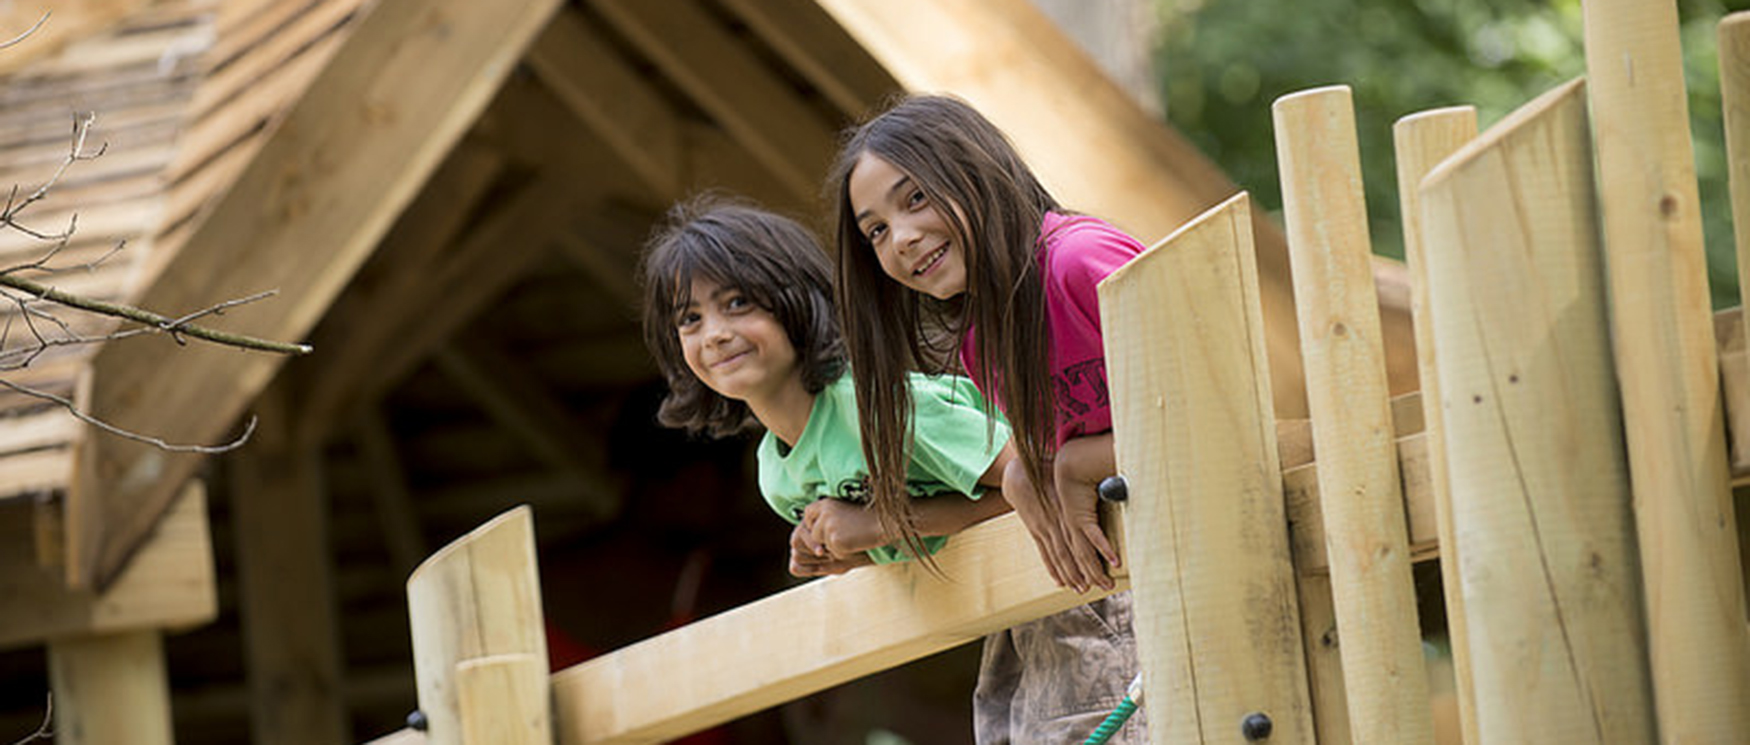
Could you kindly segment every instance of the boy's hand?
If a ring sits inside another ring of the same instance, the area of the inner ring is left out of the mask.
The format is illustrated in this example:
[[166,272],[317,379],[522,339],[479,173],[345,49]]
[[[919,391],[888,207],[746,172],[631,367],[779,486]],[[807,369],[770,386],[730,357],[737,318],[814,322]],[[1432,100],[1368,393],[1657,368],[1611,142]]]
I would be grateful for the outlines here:
[[799,527],[807,529],[812,547],[819,553],[844,559],[886,544],[877,515],[864,506],[836,499],[822,499],[814,502],[805,509]]
[[1050,508],[1044,497],[1027,476],[1023,463],[1018,457],[1007,464],[1004,474],[1002,495],[1012,506],[1033,538],[1042,560],[1055,582],[1061,587],[1071,587],[1079,593],[1086,591],[1089,580],[1074,559],[1064,533],[1062,520],[1058,514]]
[[842,574],[856,568],[874,563],[866,554],[860,553],[844,558],[836,558],[823,552],[816,551],[810,547],[807,532],[801,524],[792,531],[789,567],[790,574],[797,577],[812,577]]

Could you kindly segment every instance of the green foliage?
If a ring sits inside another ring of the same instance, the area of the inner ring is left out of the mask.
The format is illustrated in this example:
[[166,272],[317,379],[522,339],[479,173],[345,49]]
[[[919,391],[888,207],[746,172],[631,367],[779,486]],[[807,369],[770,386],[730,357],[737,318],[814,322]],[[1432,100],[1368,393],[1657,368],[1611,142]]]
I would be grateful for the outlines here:
[[[1391,133],[1391,124],[1404,115],[1436,107],[1464,104],[1476,106],[1483,128],[1558,83],[1585,74],[1581,0],[1304,0],[1294,3],[1158,0],[1164,37],[1156,59],[1169,119],[1268,209],[1280,209],[1270,103],[1283,94],[1323,85],[1347,84],[1353,91],[1375,251],[1399,258],[1402,254]],[[1738,294],[1719,97],[1715,26],[1725,13],[1750,7],[1750,0],[1680,0],[1681,31],[1715,308],[1738,303]]]

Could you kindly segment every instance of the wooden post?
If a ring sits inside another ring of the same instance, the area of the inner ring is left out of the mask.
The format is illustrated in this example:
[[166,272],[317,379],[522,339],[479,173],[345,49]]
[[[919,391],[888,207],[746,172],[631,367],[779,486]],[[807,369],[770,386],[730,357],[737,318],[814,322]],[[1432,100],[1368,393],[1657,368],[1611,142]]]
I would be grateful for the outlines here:
[[552,742],[546,644],[531,510],[518,506],[445,547],[421,564],[407,583],[418,700],[428,723],[427,735],[431,745],[457,745],[487,742]]
[[1609,268],[1612,333],[1634,487],[1658,721],[1665,743],[1742,742],[1750,726],[1750,640],[1725,451],[1718,374],[1675,1],[1589,0],[1583,4],[1587,68],[1596,142],[1604,238]]
[[319,449],[292,436],[298,429],[296,409],[286,400],[288,387],[283,380],[267,389],[257,403],[261,424],[248,446],[231,454],[232,504],[242,622],[250,693],[251,728],[256,745],[343,743],[350,730],[342,694],[342,653],[327,535],[327,496],[321,483]]
[[1654,735],[1629,494],[1609,346],[1583,88],[1577,80],[1537,98],[1442,164],[1424,180],[1422,226],[1430,288],[1455,521],[1470,641],[1479,742],[1650,743]]
[[1285,517],[1271,391],[1252,242],[1250,204],[1244,193],[1207,212],[1105,280],[1100,288],[1119,471],[1131,484],[1125,536],[1137,609],[1136,630],[1149,707],[1166,715],[1150,722],[1152,743],[1233,742],[1246,720],[1269,717],[1273,742],[1308,742],[1313,732]]
[[1478,126],[1475,108],[1466,106],[1426,111],[1400,118],[1393,127],[1405,257],[1411,284],[1411,312],[1416,344],[1431,488],[1439,534],[1440,564],[1448,633],[1452,651],[1455,690],[1462,741],[1468,745],[1476,745],[1476,719],[1463,595],[1459,573],[1460,559],[1454,527],[1446,454],[1444,420],[1437,367],[1439,352],[1434,343],[1429,298],[1431,284],[1422,240],[1420,182],[1435,166],[1477,136]]
[[53,696],[55,741],[63,745],[104,745],[110,743],[128,743],[132,745],[169,745],[173,742],[169,693],[160,634],[155,630],[141,630],[108,635],[62,638],[49,642],[49,666]]
[[1432,743],[1432,731],[1426,670],[1422,650],[1383,349],[1353,107],[1347,85],[1303,91],[1276,100],[1273,114],[1303,361],[1321,494],[1333,497],[1323,501],[1324,523],[1351,730],[1361,743]]
[[[1738,340],[1750,339],[1750,288],[1750,12],[1738,12],[1727,16],[1720,24],[1718,46],[1723,113],[1730,190],[1738,263],[1740,298]],[[1735,469],[1750,469],[1750,411],[1741,406],[1739,411],[1732,412],[1733,451],[1732,460]],[[1734,381],[1746,385],[1745,374]],[[1750,551],[1750,546],[1740,545],[1740,552]],[[1750,577],[1746,577],[1745,587],[1750,588]],[[1727,368],[1722,359],[1722,371]]]

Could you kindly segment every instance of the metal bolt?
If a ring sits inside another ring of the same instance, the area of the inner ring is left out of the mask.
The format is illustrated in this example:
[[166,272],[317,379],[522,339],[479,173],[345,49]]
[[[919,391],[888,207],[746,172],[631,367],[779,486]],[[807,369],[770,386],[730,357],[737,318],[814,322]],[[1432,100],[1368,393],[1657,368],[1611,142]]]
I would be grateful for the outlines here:
[[1104,501],[1119,503],[1127,501],[1128,497],[1127,481],[1119,474],[1102,479],[1097,488],[1098,494]]
[[426,716],[421,710],[414,710],[406,716],[406,723],[409,728],[422,732],[426,731],[428,726],[428,721]]
[[1269,716],[1261,712],[1254,712],[1245,716],[1241,724],[1241,731],[1244,738],[1249,742],[1260,742],[1269,738],[1273,730],[1273,723]]

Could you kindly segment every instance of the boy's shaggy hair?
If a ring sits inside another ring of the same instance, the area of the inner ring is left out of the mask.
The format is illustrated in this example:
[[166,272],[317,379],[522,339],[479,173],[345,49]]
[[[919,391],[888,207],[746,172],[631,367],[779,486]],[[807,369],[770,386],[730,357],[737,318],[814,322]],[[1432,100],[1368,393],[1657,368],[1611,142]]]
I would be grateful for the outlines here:
[[845,371],[845,354],[832,303],[832,266],[815,237],[797,221],[721,195],[706,194],[675,205],[648,242],[641,272],[644,290],[643,336],[670,388],[657,413],[661,424],[717,438],[755,429],[758,425],[746,403],[724,397],[701,382],[687,366],[677,335],[677,315],[691,300],[692,281],[700,277],[741,291],[757,306],[771,313],[784,328],[795,351],[805,390],[817,394]]

